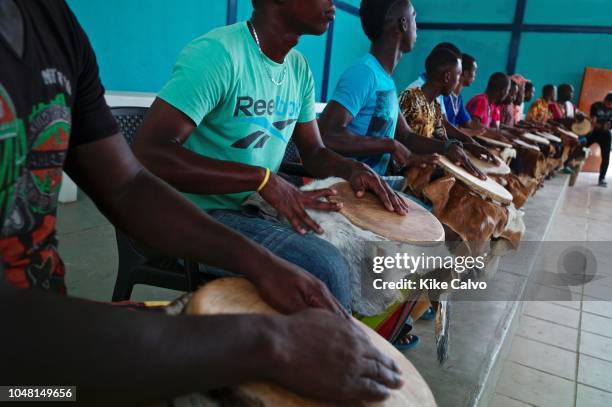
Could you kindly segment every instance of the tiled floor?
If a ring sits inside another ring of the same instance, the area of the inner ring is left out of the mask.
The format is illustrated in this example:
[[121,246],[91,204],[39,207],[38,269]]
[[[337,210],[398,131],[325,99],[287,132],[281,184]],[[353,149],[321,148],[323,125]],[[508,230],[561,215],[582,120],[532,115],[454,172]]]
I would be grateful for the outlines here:
[[[577,295],[577,301],[557,302],[525,302],[519,326],[507,358],[503,363],[502,371],[496,389],[496,393],[489,404],[494,407],[532,406],[543,407],[603,407],[612,406],[612,301],[612,279],[603,278],[594,284],[569,288]],[[605,189],[594,186],[596,174],[581,174],[575,187],[568,190],[565,202],[558,216],[559,220],[550,232],[548,241],[591,241],[612,242],[612,188]],[[611,273],[612,267],[600,264],[598,273]]]

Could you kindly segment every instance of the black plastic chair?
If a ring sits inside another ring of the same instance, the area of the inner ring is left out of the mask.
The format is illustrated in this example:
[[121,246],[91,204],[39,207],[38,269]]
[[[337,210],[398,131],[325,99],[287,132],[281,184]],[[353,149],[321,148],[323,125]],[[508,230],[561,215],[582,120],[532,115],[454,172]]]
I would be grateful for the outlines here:
[[[122,301],[130,299],[134,285],[141,284],[182,291],[193,291],[206,280],[205,276],[198,272],[198,263],[163,256],[150,249],[143,246],[133,240],[116,228],[116,236],[119,261],[118,274],[112,298],[113,301]],[[111,109],[113,115],[120,127],[122,133],[127,142],[131,146],[137,131],[143,120],[148,109],[140,107],[116,107]]]
[[279,169],[279,175],[291,183],[299,187],[304,186],[304,181],[302,177],[312,177],[301,164],[301,159],[296,145],[291,139],[287,146],[283,160]]

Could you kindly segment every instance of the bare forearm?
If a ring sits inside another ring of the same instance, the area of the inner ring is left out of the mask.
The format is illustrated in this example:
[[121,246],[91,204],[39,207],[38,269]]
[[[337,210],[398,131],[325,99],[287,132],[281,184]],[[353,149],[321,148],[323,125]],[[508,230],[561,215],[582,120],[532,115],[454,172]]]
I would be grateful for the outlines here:
[[415,154],[433,154],[435,153],[440,154],[444,154],[444,142],[432,138],[428,138],[420,136],[413,134],[403,135],[398,137],[398,140],[403,144],[411,151]]
[[152,173],[166,181],[181,192],[197,194],[225,194],[255,190],[260,184],[265,174],[265,169],[236,162],[217,160],[203,156],[188,150],[178,144],[169,142],[161,148],[147,148],[136,146],[134,150],[137,157]]
[[444,118],[443,123],[443,124],[449,137],[449,138],[458,140],[464,143],[472,143],[474,142],[472,138],[459,130],[445,119]]
[[162,254],[185,258],[236,272],[241,272],[250,278],[256,278],[257,274],[267,269],[266,265],[273,261],[273,256],[264,248],[210,218],[203,210],[195,206],[172,188],[143,169],[117,194],[110,196],[100,196],[95,200],[100,203],[101,208],[116,226],[146,245],[157,248]]
[[77,400],[83,405],[136,404],[161,400],[182,394],[226,386],[252,380],[261,375],[258,356],[267,352],[266,335],[261,334],[272,323],[272,319],[261,316],[170,317],[159,313],[129,311],[105,305],[61,297],[54,294],[0,287],[0,318],[7,330],[0,338],[0,354],[4,365],[0,372],[0,382],[25,385],[36,383],[77,386]]
[[308,155],[302,157],[303,163],[306,169],[316,178],[339,177],[345,179],[349,179],[354,167],[358,163],[352,159],[346,158],[329,148],[325,147],[319,147]]
[[323,139],[325,146],[343,156],[348,157],[364,157],[378,155],[388,153],[392,153],[394,149],[394,144],[393,139],[362,136],[356,135],[347,130],[337,132],[329,133]]

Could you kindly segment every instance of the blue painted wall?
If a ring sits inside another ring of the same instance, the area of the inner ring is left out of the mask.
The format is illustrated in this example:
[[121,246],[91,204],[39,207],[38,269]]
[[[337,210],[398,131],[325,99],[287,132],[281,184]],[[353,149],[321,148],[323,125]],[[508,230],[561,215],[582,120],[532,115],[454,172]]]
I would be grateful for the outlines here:
[[[157,92],[168,78],[178,53],[187,42],[213,28],[226,24],[227,0],[178,0],[171,2],[164,0],[67,0],[88,34],[97,53],[103,80],[108,89],[115,90]],[[532,79],[538,89],[545,83],[571,82],[579,92],[584,66],[592,66],[612,69],[612,34],[567,34],[523,33],[517,63],[517,71]],[[442,41],[451,41],[478,59],[481,73],[471,89],[466,90],[468,97],[483,90],[490,72],[505,70],[511,36],[510,32],[491,32],[419,30],[416,48],[411,54],[405,56],[394,77],[401,90],[422,72],[426,55],[435,44]],[[512,24],[517,0],[413,0],[417,13],[417,22],[490,23]],[[573,0],[527,0],[524,23],[539,24],[610,25],[609,13],[611,0],[583,0],[579,4]],[[359,19],[339,9],[334,31],[328,93],[332,93],[339,75],[358,57],[368,51],[369,44],[361,29]],[[297,48],[307,57],[318,85],[316,97],[320,97],[323,77],[326,35],[319,37],[304,37]],[[237,16],[239,21],[247,19],[251,12],[251,0],[238,0]],[[360,0],[345,0],[349,5],[358,6]]]
[[168,79],[175,61],[182,47],[194,38],[216,27],[225,24],[227,9],[225,0],[179,0],[172,2],[165,0],[67,0],[70,6],[89,36],[97,55],[103,82],[108,90],[155,92],[159,90]]

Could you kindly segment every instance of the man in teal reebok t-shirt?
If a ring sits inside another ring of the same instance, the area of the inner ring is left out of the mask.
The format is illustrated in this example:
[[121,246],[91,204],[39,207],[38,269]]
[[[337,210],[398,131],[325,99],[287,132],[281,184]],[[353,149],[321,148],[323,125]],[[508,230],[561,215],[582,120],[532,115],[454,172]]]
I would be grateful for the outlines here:
[[[305,269],[322,280],[345,307],[350,305],[348,270],[338,251],[330,244],[307,231],[322,233],[322,229],[306,214],[305,209],[338,210],[339,206],[319,199],[335,194],[330,189],[302,193],[276,174],[290,138],[297,144],[305,168],[317,178],[337,176],[348,180],[359,197],[368,189],[377,194],[388,210],[404,215],[407,208],[397,195],[366,165],[341,156],[323,146],[315,118],[314,105],[314,82],[306,60],[293,48],[302,34],[322,35],[334,18],[335,8],[330,0],[256,0],[251,20],[215,30],[191,42],[181,53],[170,80],[160,92],[136,138],[135,152],[147,167],[178,189],[217,220],[239,231],[281,257]],[[289,221],[292,227],[243,212],[240,207],[248,195],[256,191]],[[205,271],[217,274],[226,273],[203,266]]]

